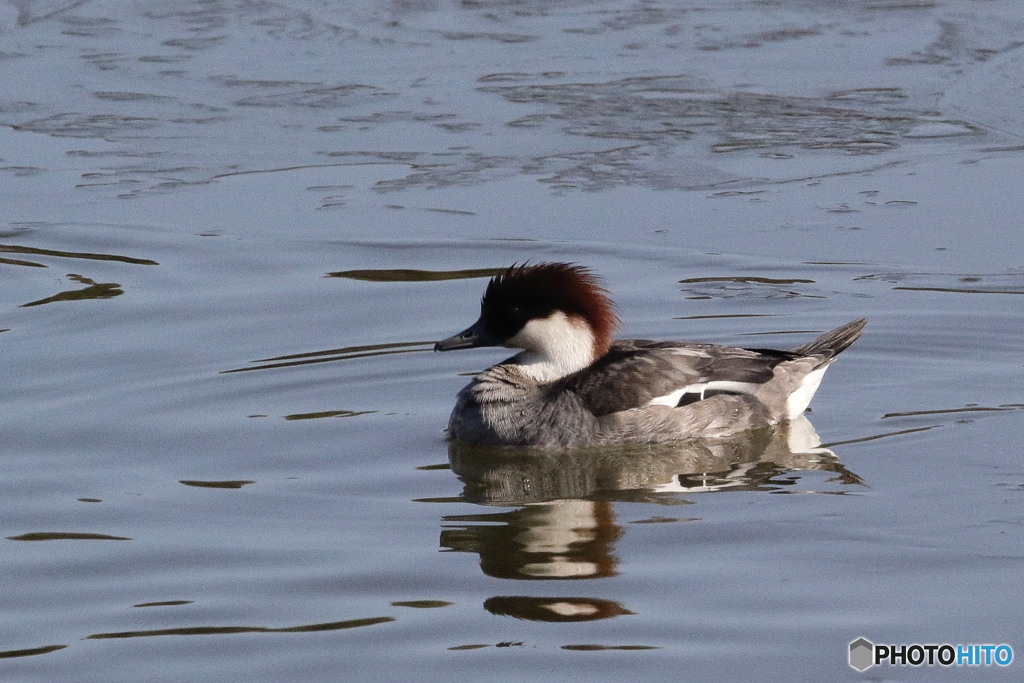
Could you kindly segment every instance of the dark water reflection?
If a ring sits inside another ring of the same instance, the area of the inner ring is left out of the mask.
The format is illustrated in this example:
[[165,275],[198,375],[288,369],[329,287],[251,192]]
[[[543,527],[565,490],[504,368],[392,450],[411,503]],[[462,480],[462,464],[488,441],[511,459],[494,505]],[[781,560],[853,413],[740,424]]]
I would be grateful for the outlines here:
[[23,308],[58,302],[94,299],[106,299],[122,295],[123,291],[119,283],[98,283],[88,278],[74,274],[68,274],[67,278],[74,281],[87,286],[81,289],[63,291],[46,298],[23,304],[19,307]]
[[[155,261],[151,260],[113,254],[76,252],[30,247],[19,245],[0,244],[0,253],[13,253],[86,260],[119,262],[137,265],[160,265]],[[39,266],[46,267],[39,264],[30,262],[18,264],[22,265]]]
[[393,617],[372,617],[367,618],[276,628],[252,626],[198,626],[181,628],[103,633],[99,633],[86,636],[87,640],[132,638],[161,636],[222,635],[248,633],[297,633],[331,631],[359,628],[396,621]]
[[255,365],[221,371],[222,374],[252,371],[354,359],[425,351],[430,350],[435,341],[427,342],[399,342],[380,344],[363,345],[285,355],[252,361]]
[[480,505],[518,508],[504,512],[446,516],[440,545],[453,551],[478,553],[485,574],[504,579],[588,579],[615,576],[619,570],[614,546],[624,533],[615,514],[615,501],[651,502],[669,505],[688,505],[684,494],[730,490],[782,492],[796,481],[784,476],[796,470],[822,470],[836,474],[832,479],[844,488],[829,493],[848,493],[846,487],[864,485],[859,477],[845,468],[833,452],[823,447],[808,419],[804,417],[793,422],[747,432],[727,439],[699,440],[585,449],[533,449],[490,447],[452,442],[448,448],[451,467],[464,483],[463,499]]
[[481,269],[470,269],[454,271],[437,271],[406,269],[374,269],[352,270],[328,273],[328,277],[336,277],[375,282],[422,282],[465,279],[491,277],[503,272],[505,268],[485,268]]

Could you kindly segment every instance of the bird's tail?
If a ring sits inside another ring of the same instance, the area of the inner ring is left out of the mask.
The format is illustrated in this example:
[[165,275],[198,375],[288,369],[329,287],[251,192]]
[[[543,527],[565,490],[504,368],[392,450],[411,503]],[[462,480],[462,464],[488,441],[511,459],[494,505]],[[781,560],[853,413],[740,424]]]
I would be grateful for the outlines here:
[[808,343],[793,350],[793,353],[803,356],[812,356],[819,357],[823,361],[829,361],[851,345],[859,338],[868,319],[859,319],[839,327],[822,335]]

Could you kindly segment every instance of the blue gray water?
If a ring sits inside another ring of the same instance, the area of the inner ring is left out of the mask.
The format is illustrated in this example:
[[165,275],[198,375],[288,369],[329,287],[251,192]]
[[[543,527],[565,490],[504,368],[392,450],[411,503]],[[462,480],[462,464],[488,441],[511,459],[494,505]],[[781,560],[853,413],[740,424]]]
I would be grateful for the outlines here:
[[[565,0],[189,1],[13,0],[0,8],[0,675],[4,681],[608,681],[631,680],[894,680],[1019,678],[1024,659],[1020,580],[1024,566],[1024,473],[1018,441],[1024,424],[1024,232],[1024,9],[1017,1]],[[450,449],[442,433],[456,390],[502,351],[430,354],[431,343],[473,322],[486,272],[525,259],[581,261],[600,273],[619,303],[624,335],[788,348],[858,316],[871,318],[863,338],[831,368],[808,416],[813,423],[728,442],[545,455]],[[874,667],[862,676],[847,665],[848,643],[861,636],[877,643],[1009,643],[1018,655],[1010,667]]]

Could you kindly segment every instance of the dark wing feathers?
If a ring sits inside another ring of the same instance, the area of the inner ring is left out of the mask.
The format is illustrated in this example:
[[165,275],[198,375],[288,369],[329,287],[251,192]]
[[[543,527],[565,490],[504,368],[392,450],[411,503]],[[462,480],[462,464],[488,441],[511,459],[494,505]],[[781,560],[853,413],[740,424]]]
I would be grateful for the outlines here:
[[597,417],[646,405],[653,399],[669,395],[688,386],[720,381],[762,384],[774,378],[774,367],[784,362],[810,356],[817,360],[816,368],[826,364],[858,339],[867,321],[862,319],[839,327],[791,351],[768,349],[745,349],[706,344],[636,340],[616,341],[607,353],[593,365],[554,384],[551,388],[555,392],[572,391]]
[[653,399],[698,381],[704,374],[703,365],[702,358],[678,356],[665,348],[671,344],[639,340],[615,341],[607,354],[590,367],[566,378],[564,387],[580,396],[585,404],[595,415],[600,416],[645,405]]
[[600,416],[645,405],[655,398],[668,395],[689,385],[723,380],[758,384],[766,382],[774,376],[772,369],[782,361],[796,356],[789,352],[749,350],[705,344],[635,340],[616,341],[607,354],[590,367],[559,382],[552,389],[556,391],[568,390],[577,394],[595,415]]
[[706,381],[731,381],[758,384],[765,383],[774,377],[773,368],[782,362],[798,357],[792,353],[768,349],[747,349],[724,347],[711,347],[712,358]]

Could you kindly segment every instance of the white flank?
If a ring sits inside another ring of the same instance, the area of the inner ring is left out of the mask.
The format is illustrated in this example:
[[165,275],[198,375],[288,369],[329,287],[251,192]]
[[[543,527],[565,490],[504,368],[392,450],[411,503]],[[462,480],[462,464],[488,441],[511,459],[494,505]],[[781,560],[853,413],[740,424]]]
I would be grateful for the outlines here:
[[786,406],[788,419],[794,419],[804,413],[809,405],[822,380],[822,378],[828,366],[824,365],[807,374],[803,379],[800,386],[787,398]]

